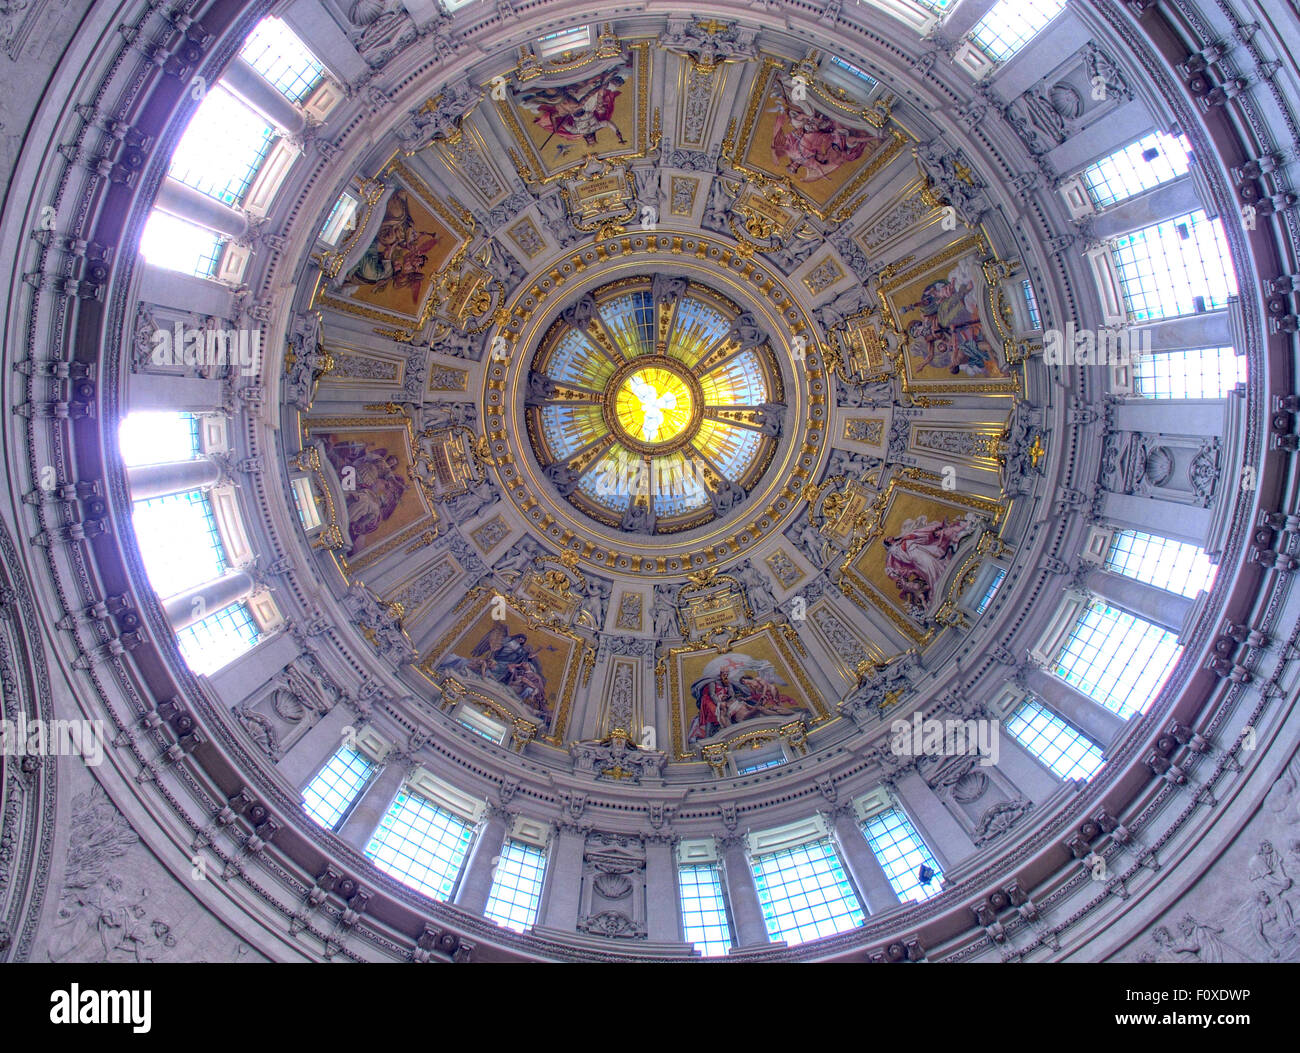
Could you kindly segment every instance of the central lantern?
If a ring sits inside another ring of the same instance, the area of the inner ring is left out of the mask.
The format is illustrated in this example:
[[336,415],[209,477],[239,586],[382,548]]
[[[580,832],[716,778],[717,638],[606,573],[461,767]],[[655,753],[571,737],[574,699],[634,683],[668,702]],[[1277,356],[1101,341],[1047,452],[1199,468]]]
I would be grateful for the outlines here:
[[682,436],[697,421],[693,420],[696,401],[688,377],[666,360],[654,365],[642,365],[640,358],[630,363],[634,368],[618,389],[613,404],[614,424],[626,443],[642,443],[648,447],[661,446],[672,442]]
[[545,333],[531,364],[527,421],[530,443],[547,480],[565,500],[598,523],[632,533],[663,534],[693,529],[723,516],[743,502],[770,463],[777,447],[784,408],[784,386],[768,335],[728,297],[697,282],[660,275],[619,279],[589,291],[567,307]]

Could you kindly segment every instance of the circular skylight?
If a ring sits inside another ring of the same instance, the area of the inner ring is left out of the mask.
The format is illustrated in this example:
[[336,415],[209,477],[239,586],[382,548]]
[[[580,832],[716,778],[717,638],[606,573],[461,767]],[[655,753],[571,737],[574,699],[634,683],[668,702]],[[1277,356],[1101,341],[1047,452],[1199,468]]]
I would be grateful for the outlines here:
[[530,389],[535,395],[527,417],[530,440],[546,478],[563,498],[597,522],[633,533],[662,534],[691,529],[726,514],[743,501],[762,474],[775,448],[782,413],[780,373],[767,338],[728,298],[697,283],[639,277],[608,283],[576,299],[546,333],[531,366]]

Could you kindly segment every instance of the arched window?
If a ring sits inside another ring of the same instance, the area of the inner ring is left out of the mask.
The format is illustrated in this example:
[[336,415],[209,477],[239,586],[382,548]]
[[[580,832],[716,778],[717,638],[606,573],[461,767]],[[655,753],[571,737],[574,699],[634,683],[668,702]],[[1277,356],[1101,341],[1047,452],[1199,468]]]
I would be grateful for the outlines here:
[[999,0],[972,29],[969,37],[994,61],[1004,61],[1010,58],[1053,20],[1065,8],[1065,0]]
[[1103,565],[1109,570],[1187,597],[1192,597],[1211,588],[1217,569],[1198,546],[1134,530],[1119,530],[1113,536]]
[[1226,307],[1229,297],[1237,295],[1237,282],[1221,221],[1209,218],[1204,211],[1198,210],[1141,228],[1114,239],[1111,249],[1129,319],[1135,323],[1202,312]]
[[706,863],[691,863],[678,865],[679,902],[684,941],[692,944],[705,957],[723,956],[728,953],[733,944],[722,880],[720,864],[715,861]]
[[540,903],[548,856],[543,848],[510,838],[502,848],[488,901],[484,911],[486,917],[514,931],[523,932],[534,925]]
[[1153,132],[1096,161],[1082,171],[1081,178],[1094,205],[1102,209],[1188,174],[1188,146],[1185,139],[1160,132]]
[[239,54],[265,79],[290,101],[298,105],[307,98],[324,77],[324,67],[297,36],[281,19],[271,16],[259,22],[247,39]]
[[1088,603],[1054,661],[1050,671],[1125,720],[1146,710],[1173,668],[1181,651],[1174,634],[1148,621],[1112,607],[1100,599]]
[[1238,355],[1233,347],[1212,347],[1154,353],[1137,357],[1132,368],[1134,394],[1141,398],[1164,399],[1205,399],[1226,398],[1237,386],[1247,382],[1247,358],[1243,355]]
[[1026,699],[1004,721],[1003,728],[1041,762],[1062,779],[1090,778],[1105,765],[1105,758],[1100,748],[1078,730],[1034,699]]
[[451,812],[405,787],[396,797],[366,847],[365,854],[376,866],[403,883],[440,901],[446,901],[453,896],[467,855],[474,838],[475,826],[471,820]]
[[880,811],[864,820],[861,825],[862,832],[899,899],[905,901],[922,902],[942,891],[940,865],[903,810],[897,806]]
[[[783,940],[792,945],[849,930],[863,924],[865,914],[845,871],[831,836],[818,822],[795,824],[802,831],[797,838],[790,836],[784,829],[751,836],[751,869],[768,933],[772,940]],[[783,843],[783,847],[764,850],[766,845]]]

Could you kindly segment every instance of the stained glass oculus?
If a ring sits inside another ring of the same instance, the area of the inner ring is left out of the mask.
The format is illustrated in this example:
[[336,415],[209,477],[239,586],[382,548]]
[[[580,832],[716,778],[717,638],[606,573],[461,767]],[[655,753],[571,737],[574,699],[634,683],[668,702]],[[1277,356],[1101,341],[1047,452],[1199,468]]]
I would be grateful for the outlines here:
[[530,443],[547,481],[568,501],[598,523],[631,533],[664,534],[692,529],[724,516],[743,501],[771,463],[782,431],[784,386],[773,348],[755,318],[714,290],[682,278],[624,277],[580,296],[546,332],[530,365],[526,418]]

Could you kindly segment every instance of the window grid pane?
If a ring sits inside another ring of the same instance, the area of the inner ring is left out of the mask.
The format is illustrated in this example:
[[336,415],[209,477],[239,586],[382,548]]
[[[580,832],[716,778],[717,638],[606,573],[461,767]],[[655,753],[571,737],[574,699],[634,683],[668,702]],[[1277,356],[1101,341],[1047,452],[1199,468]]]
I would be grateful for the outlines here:
[[700,865],[696,864],[679,866],[679,895],[684,941],[692,944],[706,957],[727,955],[731,946],[731,936],[719,867],[715,864]]
[[861,80],[870,86],[874,86],[877,82],[873,77],[857,66],[837,56],[831,55],[830,60],[831,64],[843,70],[847,73]]
[[539,38],[539,55],[543,58],[561,54],[567,51],[588,47],[591,41],[591,31],[590,26],[580,26],[545,34]]
[[214,278],[228,238],[216,232],[155,209],[150,214],[141,237],[140,252],[151,265],[202,278]]
[[741,775],[751,774],[775,767],[780,766],[785,763],[784,758],[771,758],[746,765],[737,764],[737,772]]
[[1033,699],[1027,699],[1009,717],[1004,725],[1006,731],[1061,779],[1090,778],[1104,765],[1105,759],[1100,748],[1075,728]]
[[466,720],[460,720],[459,723],[465,728],[485,739],[499,745],[501,744],[502,735],[498,734],[494,734],[483,728]]
[[1185,139],[1155,132],[1120,149],[1088,166],[1080,174],[1096,208],[1103,208],[1188,174],[1188,145]]
[[1181,652],[1175,635],[1145,620],[1116,609],[1101,601],[1094,601],[1088,605],[1054,663],[1052,672],[1125,720],[1146,710],[1164,682]]
[[1000,0],[997,4],[984,15],[971,32],[971,39],[994,61],[1004,61],[1012,56],[1049,23],[1065,7],[1065,0]]
[[1021,286],[1027,309],[1032,326],[1036,329],[1042,329],[1041,315],[1035,291],[1031,279],[1022,279]]
[[862,924],[865,917],[830,840],[824,839],[812,843],[755,857],[750,861],[755,884],[768,932],[772,939],[785,941],[791,945],[849,930]]
[[988,607],[999,590],[1006,576],[1006,568],[999,568],[980,600],[975,609],[975,614],[983,614]]
[[251,65],[274,87],[291,102],[300,104],[323,78],[324,68],[286,24],[277,17],[268,17],[259,22],[247,39],[241,51],[241,57]]
[[440,901],[445,901],[452,895],[473,836],[473,827],[462,819],[438,807],[424,798],[403,789],[397,796],[368,843],[365,853],[379,868],[403,883]]
[[169,176],[232,207],[240,205],[276,137],[274,129],[254,111],[219,84],[209,89],[186,129],[173,155],[169,169]]
[[206,618],[177,632],[177,638],[182,656],[191,670],[202,675],[210,675],[249,651],[259,640],[260,632],[246,605],[241,602],[229,606],[210,615]]
[[133,506],[133,525],[143,561],[153,588],[160,597],[167,598],[220,577],[227,568],[225,553],[209,498],[205,492],[193,490],[182,493],[136,501]]
[[1112,250],[1129,316],[1134,322],[1192,314],[1226,307],[1229,297],[1237,293],[1236,278],[1220,219],[1210,220],[1203,211],[1196,211],[1133,231],[1114,240]]
[[191,460],[200,455],[199,427],[197,415],[187,412],[134,412],[121,422],[118,433],[119,448],[124,466],[128,467]]
[[1194,545],[1133,530],[1121,530],[1113,536],[1105,564],[1107,569],[1153,586],[1188,597],[1194,597],[1200,592],[1209,590],[1217,571],[1202,549]]
[[342,746],[330,759],[303,792],[303,807],[307,814],[322,827],[332,830],[336,829],[375,771],[375,765],[365,756],[349,746]]
[[1187,398],[1226,398],[1236,386],[1247,382],[1247,358],[1243,355],[1237,355],[1231,346],[1155,353],[1139,357],[1135,363],[1133,375],[1135,393],[1144,398],[1182,399]]
[[[862,825],[863,834],[900,900],[922,902],[941,892],[941,867],[902,809],[894,808],[869,818]],[[934,875],[929,882],[922,884],[919,871],[922,865],[928,867]]]
[[540,902],[546,866],[546,854],[541,848],[508,839],[502,850],[488,902],[484,912],[486,917],[508,928],[521,933],[534,925]]

